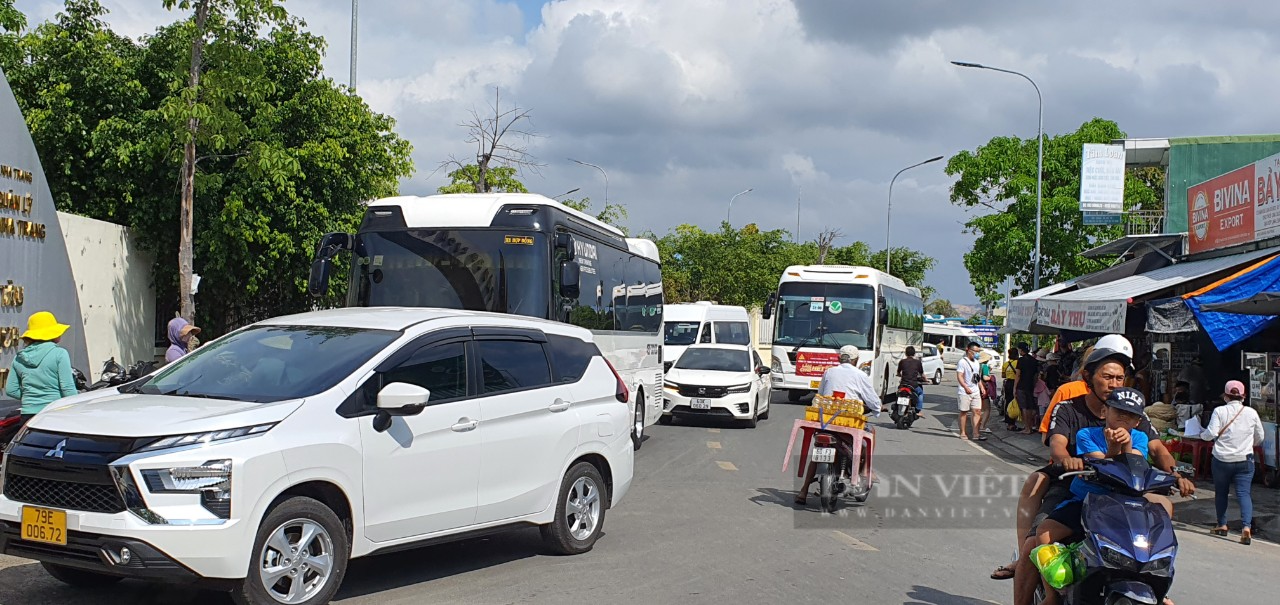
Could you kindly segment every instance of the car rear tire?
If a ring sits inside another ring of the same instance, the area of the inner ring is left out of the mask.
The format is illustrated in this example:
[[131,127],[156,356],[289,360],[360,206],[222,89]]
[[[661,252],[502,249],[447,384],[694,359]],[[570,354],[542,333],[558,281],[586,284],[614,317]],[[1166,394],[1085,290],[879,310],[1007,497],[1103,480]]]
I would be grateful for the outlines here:
[[579,462],[569,469],[562,481],[558,494],[555,516],[551,524],[541,526],[540,531],[545,546],[553,555],[577,555],[591,550],[603,530],[608,495],[604,481],[596,467],[586,462]]
[[90,571],[48,562],[40,563],[50,575],[59,581],[72,587],[85,589],[98,588],[114,584],[121,581],[124,577]]
[[941,383],[943,373],[941,369],[938,369],[935,373],[932,379],[932,384],[937,385]]
[[293,497],[279,504],[266,515],[258,530],[248,575],[232,593],[233,600],[239,605],[307,605],[328,603],[339,589],[346,572],[350,548],[346,526],[331,509],[315,499],[304,497]]

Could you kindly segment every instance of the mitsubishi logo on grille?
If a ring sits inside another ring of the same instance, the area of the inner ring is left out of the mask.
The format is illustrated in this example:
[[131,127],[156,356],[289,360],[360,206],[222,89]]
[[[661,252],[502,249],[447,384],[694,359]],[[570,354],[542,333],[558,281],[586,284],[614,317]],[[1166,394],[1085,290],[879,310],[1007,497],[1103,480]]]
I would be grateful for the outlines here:
[[64,449],[67,443],[66,438],[60,442],[52,449],[49,450],[45,455],[46,458],[55,458],[62,459],[64,456]]

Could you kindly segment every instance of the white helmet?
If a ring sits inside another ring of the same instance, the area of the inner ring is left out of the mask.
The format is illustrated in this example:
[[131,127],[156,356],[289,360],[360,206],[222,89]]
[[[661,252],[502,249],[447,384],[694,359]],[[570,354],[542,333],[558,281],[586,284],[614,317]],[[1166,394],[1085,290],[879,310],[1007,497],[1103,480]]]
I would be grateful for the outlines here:
[[851,345],[847,345],[839,348],[839,357],[842,362],[847,361],[855,363],[859,360],[860,352],[856,346]]
[[1122,363],[1126,368],[1131,370],[1134,351],[1130,342],[1122,336],[1117,334],[1112,334],[1101,337],[1094,346],[1092,351],[1081,366],[1089,372],[1099,363],[1109,358],[1122,357]]

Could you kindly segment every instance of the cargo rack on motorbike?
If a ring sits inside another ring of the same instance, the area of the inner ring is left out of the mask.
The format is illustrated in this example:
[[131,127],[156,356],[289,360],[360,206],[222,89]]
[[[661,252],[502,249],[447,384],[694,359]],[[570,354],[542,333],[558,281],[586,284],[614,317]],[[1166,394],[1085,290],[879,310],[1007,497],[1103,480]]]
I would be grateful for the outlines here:
[[824,424],[857,429],[864,429],[866,425],[866,416],[864,410],[864,404],[860,400],[820,395],[815,395],[812,404],[805,409],[805,420],[818,422]]

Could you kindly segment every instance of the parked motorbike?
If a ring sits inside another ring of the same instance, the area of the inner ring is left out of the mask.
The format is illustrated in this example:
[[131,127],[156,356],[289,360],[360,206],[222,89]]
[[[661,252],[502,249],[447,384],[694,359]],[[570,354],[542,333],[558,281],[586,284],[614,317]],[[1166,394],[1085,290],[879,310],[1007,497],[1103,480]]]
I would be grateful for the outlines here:
[[1171,589],[1178,546],[1173,524],[1163,507],[1145,500],[1144,494],[1168,492],[1177,485],[1177,477],[1151,467],[1142,456],[1128,454],[1112,459],[1090,459],[1085,461],[1086,470],[1062,474],[1064,478],[1075,476],[1108,488],[1110,493],[1089,495],[1083,504],[1082,515],[1085,538],[1079,549],[1085,573],[1064,589],[1064,601],[1069,605],[1135,605],[1139,603],[1161,603]]
[[909,428],[918,418],[917,404],[918,395],[915,389],[906,385],[900,385],[898,389],[896,399],[892,405],[890,417],[895,423],[896,428],[904,430]]
[[10,410],[0,413],[0,453],[2,453],[19,429],[21,424],[20,408],[16,405]]
[[865,502],[869,496],[872,487],[868,456],[864,453],[861,457],[861,468],[856,472],[852,465],[853,457],[853,439],[851,435],[840,432],[820,430],[814,432],[813,441],[808,460],[816,464],[815,479],[819,485],[820,505],[822,510],[829,513],[837,510],[842,496],[848,496],[856,502]]

